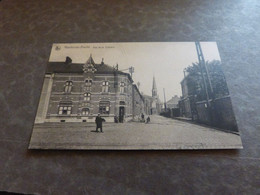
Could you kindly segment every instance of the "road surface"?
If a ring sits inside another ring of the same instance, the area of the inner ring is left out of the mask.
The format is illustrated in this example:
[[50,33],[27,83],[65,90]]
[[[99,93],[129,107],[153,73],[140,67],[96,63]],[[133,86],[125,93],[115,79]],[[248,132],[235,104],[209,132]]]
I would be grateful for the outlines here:
[[118,123],[103,123],[103,129],[104,133],[95,133],[95,123],[54,123],[36,124],[34,127],[32,136],[29,148],[32,149],[119,149],[117,150],[124,149],[220,149],[224,148],[229,149],[238,148],[242,148],[241,140],[239,135],[234,134],[221,131],[215,129],[194,124],[183,121],[176,120],[156,115],[151,115],[151,123],[147,124],[138,122]]

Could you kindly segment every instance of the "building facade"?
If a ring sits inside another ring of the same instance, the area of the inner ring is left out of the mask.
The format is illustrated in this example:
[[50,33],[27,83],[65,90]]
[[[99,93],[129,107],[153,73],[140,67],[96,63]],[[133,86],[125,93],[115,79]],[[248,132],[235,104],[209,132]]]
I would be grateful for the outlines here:
[[179,102],[180,98],[176,95],[174,96],[170,99],[170,100],[166,102],[167,109],[179,108]]
[[37,123],[52,122],[94,122],[98,112],[108,122],[114,122],[114,118],[118,117],[119,121],[121,122],[130,120],[144,111],[144,100],[129,74],[119,71],[118,68],[113,67],[106,64],[102,61],[100,64],[96,64],[91,55],[85,64],[81,64],[58,62],[51,62],[48,64],[41,95],[35,122]]
[[144,95],[143,94],[144,100],[144,102],[145,114],[150,115],[152,114],[152,109],[153,97],[152,96]]

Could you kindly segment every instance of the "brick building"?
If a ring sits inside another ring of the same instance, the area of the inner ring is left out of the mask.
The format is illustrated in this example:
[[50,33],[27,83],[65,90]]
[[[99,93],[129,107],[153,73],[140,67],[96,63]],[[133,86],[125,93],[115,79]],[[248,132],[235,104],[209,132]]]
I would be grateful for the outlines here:
[[96,64],[91,55],[85,64],[72,63],[67,56],[66,62],[49,62],[47,68],[35,122],[37,123],[52,122],[94,122],[98,112],[108,122],[114,122],[114,117],[117,116],[121,122],[130,120],[136,115],[140,115],[140,113],[144,112],[144,100],[129,74],[118,70],[118,67],[113,67],[106,64],[102,61],[100,64]]

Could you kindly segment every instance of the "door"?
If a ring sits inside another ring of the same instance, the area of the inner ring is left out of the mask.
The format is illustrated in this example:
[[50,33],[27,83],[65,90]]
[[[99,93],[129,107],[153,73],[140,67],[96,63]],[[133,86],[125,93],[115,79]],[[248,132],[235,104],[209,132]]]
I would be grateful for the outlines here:
[[123,123],[124,119],[125,109],[126,108],[122,106],[120,107],[119,108],[119,122],[122,123]]

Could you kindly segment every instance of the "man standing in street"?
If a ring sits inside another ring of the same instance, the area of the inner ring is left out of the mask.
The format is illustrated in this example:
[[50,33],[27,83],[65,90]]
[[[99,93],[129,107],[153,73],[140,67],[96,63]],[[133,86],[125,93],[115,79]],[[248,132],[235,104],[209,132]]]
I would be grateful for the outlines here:
[[102,126],[102,122],[106,120],[104,119],[101,117],[100,118],[100,113],[98,113],[98,115],[95,120],[96,124],[96,132],[98,132],[99,127],[101,131],[101,133],[103,133]]

